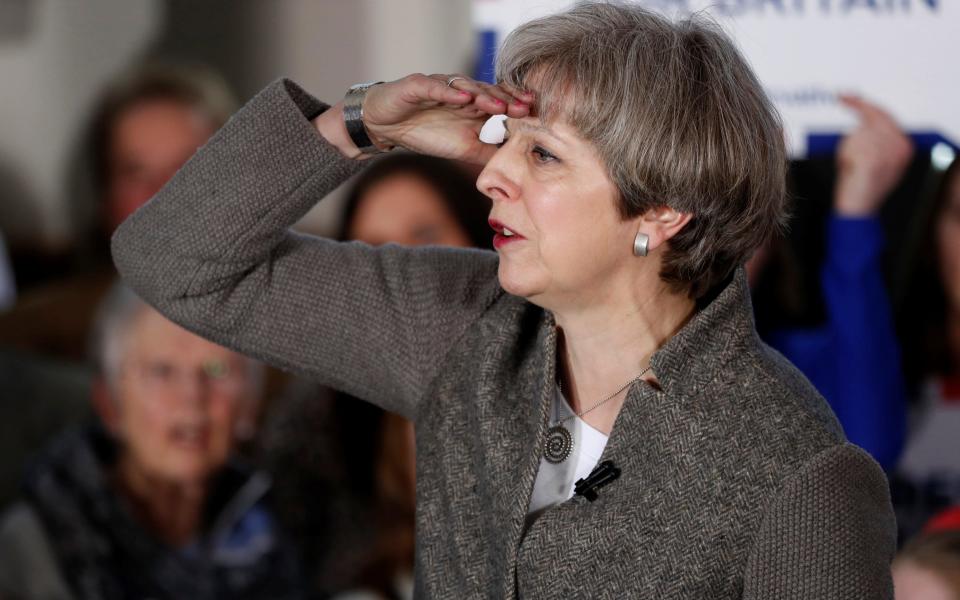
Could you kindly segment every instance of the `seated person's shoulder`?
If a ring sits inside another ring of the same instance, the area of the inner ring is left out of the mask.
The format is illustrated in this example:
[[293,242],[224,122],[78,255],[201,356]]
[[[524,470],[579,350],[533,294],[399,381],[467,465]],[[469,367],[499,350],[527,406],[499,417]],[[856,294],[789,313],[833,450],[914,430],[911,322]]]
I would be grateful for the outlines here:
[[38,516],[34,510],[26,502],[17,502],[5,510],[0,517],[0,554],[5,554],[11,546],[23,547],[33,544],[39,545],[38,541],[46,543],[46,535]]
[[[0,596],[16,598],[41,598],[54,600],[67,599],[72,597],[60,574],[56,559],[45,530],[36,512],[26,502],[19,502],[7,509],[0,517]],[[32,576],[24,577],[27,573]]]

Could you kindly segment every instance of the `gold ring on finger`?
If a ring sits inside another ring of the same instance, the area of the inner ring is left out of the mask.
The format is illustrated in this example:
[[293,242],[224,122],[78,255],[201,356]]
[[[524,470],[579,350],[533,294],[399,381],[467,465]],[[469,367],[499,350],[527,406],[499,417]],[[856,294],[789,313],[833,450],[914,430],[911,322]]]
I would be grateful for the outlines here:
[[466,80],[466,77],[455,75],[447,78],[446,83],[447,87],[452,87],[452,85],[455,81],[460,80]]

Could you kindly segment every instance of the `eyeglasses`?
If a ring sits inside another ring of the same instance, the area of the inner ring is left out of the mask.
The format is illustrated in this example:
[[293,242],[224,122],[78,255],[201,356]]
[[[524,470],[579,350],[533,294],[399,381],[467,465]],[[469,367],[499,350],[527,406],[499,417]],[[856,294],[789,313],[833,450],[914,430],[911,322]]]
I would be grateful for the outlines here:
[[185,368],[166,361],[158,360],[130,364],[126,373],[134,377],[147,388],[158,391],[163,390],[182,389],[188,385],[196,385],[204,389],[227,393],[239,392],[247,383],[247,374],[245,369],[234,367],[222,360],[209,360],[191,368]]

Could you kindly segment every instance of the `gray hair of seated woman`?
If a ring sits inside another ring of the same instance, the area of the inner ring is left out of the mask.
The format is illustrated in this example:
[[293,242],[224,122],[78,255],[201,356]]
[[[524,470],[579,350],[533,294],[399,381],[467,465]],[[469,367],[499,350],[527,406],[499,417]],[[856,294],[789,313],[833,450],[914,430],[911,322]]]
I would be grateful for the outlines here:
[[[103,378],[112,394],[117,393],[125,357],[129,354],[130,333],[144,310],[154,310],[128,287],[121,283],[115,283],[110,289],[101,302],[94,322],[93,332],[90,343],[90,355],[98,372]],[[263,390],[265,373],[263,364],[251,358],[244,357],[247,362],[246,372],[248,381],[246,397],[252,402],[259,400]]]

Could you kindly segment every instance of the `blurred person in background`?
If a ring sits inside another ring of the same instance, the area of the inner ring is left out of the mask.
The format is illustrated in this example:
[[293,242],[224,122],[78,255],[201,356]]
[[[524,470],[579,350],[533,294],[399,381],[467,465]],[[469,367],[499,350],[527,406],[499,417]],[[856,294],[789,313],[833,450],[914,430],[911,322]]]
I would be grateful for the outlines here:
[[893,563],[893,575],[896,600],[960,600],[960,529],[940,531],[922,534],[907,544],[898,554]]
[[76,250],[78,264],[75,273],[67,279],[43,284],[24,291],[11,311],[0,317],[0,346],[37,355],[82,362],[85,355],[85,346],[96,307],[116,276],[108,251],[109,237],[120,222],[150,198],[229,117],[235,107],[235,101],[221,78],[207,69],[170,65],[143,65],[132,69],[108,87],[94,111],[89,127],[82,139],[82,151],[75,168],[79,175],[75,185],[91,188],[92,207],[83,202],[84,194],[78,189],[74,217],[88,224],[86,234]]
[[[850,441],[867,450],[888,472],[895,466],[903,446],[906,429],[906,400],[898,339],[882,264],[885,241],[879,213],[883,203],[901,180],[913,155],[912,143],[890,115],[875,104],[853,96],[840,96],[841,103],[855,112],[860,123],[841,140],[836,157],[837,178],[834,190],[832,212],[827,223],[826,254],[820,276],[826,323],[816,328],[761,329],[762,338],[797,366],[828,400]],[[752,288],[756,288],[765,268],[790,269],[789,250],[781,238],[758,251],[747,265]],[[762,301],[782,303],[781,310],[796,299],[779,295],[758,300],[758,313],[767,309]]]
[[160,65],[149,65],[134,70],[109,89],[95,115],[91,139],[95,190],[101,199],[98,217],[100,228],[99,250],[104,258],[108,258],[109,237],[119,224],[154,195],[216,130],[223,125],[236,108],[236,102],[223,80],[211,71],[195,67]]
[[[406,419],[341,393],[320,394],[326,401],[318,400],[316,387],[298,381],[291,397],[276,403],[264,437],[270,468],[275,477],[278,502],[282,502],[281,519],[297,538],[317,596],[335,592],[341,600],[411,598],[414,556],[415,456],[413,425]],[[491,202],[476,189],[475,180],[460,164],[434,157],[405,153],[385,156],[360,174],[347,194],[337,238],[344,241],[355,240],[376,246],[392,242],[409,246],[436,245],[489,248],[492,236],[486,220]]]
[[935,513],[951,505],[960,504],[960,160],[955,160],[942,177],[938,193],[917,236],[920,245],[912,262],[915,266],[899,316],[900,334],[904,344],[904,364],[912,399],[910,429],[907,444],[892,481],[893,500],[902,538],[909,539]]
[[[0,314],[0,396],[4,401],[0,421],[10,425],[10,432],[0,440],[0,507],[13,498],[24,459],[59,429],[82,418],[86,411],[90,374],[85,365],[87,345],[96,308],[117,276],[108,253],[109,236],[123,218],[150,198],[229,116],[235,104],[223,81],[213,73],[199,68],[154,65],[135,67],[107,88],[92,116],[77,165],[76,220],[88,224],[88,234],[75,253],[82,256],[75,272],[67,278],[20,290],[16,304]],[[89,187],[92,193],[81,193]]]
[[376,246],[391,242],[408,246],[437,245],[490,249],[492,245],[491,231],[487,221],[491,201],[476,189],[475,177],[471,177],[468,167],[440,158],[408,153],[383,157],[359,175],[347,197],[337,238],[344,241],[357,240]]
[[299,598],[299,571],[295,557],[279,535],[266,501],[270,478],[232,460],[237,432],[251,425],[244,422],[259,400],[263,365],[196,336],[164,318],[120,284],[108,294],[96,323],[96,344],[99,373],[92,399],[100,422],[66,432],[51,443],[27,471],[23,500],[8,511],[0,522],[0,597],[21,599],[188,598]]

